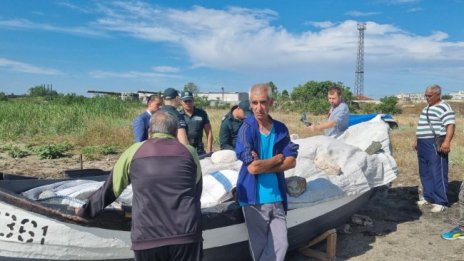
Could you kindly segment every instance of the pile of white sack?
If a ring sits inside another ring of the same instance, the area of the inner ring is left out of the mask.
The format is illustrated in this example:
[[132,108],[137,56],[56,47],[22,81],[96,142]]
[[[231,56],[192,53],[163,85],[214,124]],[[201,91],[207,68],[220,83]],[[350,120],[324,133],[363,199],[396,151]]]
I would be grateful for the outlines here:
[[[298,197],[288,197],[290,209],[319,203],[336,199],[341,197],[363,193],[375,187],[386,185],[396,178],[398,171],[397,165],[391,154],[389,134],[389,125],[380,120],[375,119],[368,122],[360,123],[349,128],[343,135],[336,139],[324,136],[318,136],[302,139],[296,139],[292,141],[300,145],[299,152],[295,168],[285,172],[285,177],[298,176],[305,178],[307,182],[306,191]],[[203,176],[203,191],[201,199],[202,208],[212,207],[232,198],[232,192],[236,185],[239,171],[242,163],[237,159],[234,151],[228,150],[224,150],[213,153],[211,157],[200,160]],[[67,204],[74,207],[82,205],[87,197],[101,186],[103,182],[84,180],[74,180],[56,183],[32,189],[22,194],[28,198],[45,202]],[[130,185],[112,206],[130,205],[132,198],[132,189]],[[364,150],[372,144],[372,142],[379,142],[382,148],[372,155],[368,155]]]

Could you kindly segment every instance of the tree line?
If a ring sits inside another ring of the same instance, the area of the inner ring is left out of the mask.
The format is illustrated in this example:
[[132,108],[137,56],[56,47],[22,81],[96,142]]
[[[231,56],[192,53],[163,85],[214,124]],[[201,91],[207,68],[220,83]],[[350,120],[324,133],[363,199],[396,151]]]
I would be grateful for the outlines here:
[[[345,86],[342,82],[322,81],[309,81],[304,84],[294,87],[290,93],[285,89],[281,91],[272,81],[268,83],[271,87],[274,100],[274,109],[279,111],[288,112],[309,112],[316,115],[326,114],[330,107],[330,105],[327,100],[327,95],[328,89],[332,86],[337,86],[341,88],[343,99],[348,105],[352,112],[365,113],[384,113],[399,114],[402,110],[397,106],[398,98],[394,96],[388,96],[381,98],[379,104],[367,103],[356,103],[353,95],[349,87]],[[28,96],[33,97],[41,97],[48,100],[55,99],[59,99],[65,102],[78,102],[87,97],[74,94],[61,94],[50,88],[41,85],[30,88],[28,92]],[[189,82],[183,86],[183,91],[190,91],[195,95],[201,92],[199,88],[194,82]],[[196,97],[195,101],[195,105],[199,107],[210,107],[210,102],[204,97]],[[0,91],[0,101],[8,100],[7,95]],[[228,107],[230,104],[222,103],[218,107]]]

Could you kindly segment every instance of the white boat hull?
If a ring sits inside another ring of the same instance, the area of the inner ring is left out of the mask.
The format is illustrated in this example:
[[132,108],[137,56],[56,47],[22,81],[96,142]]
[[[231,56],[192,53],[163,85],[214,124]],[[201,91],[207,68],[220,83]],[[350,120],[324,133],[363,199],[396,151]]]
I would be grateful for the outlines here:
[[[4,202],[0,200],[0,260],[5,257],[9,260],[129,260],[133,259],[133,253],[130,249],[130,232],[77,225],[54,219],[18,207]],[[360,205],[365,204],[369,198],[369,192],[361,195],[346,197],[306,207],[290,210],[287,214],[287,225],[289,229],[289,239],[290,249],[298,247],[325,230],[335,227],[340,224],[324,224],[324,221],[335,220],[343,223],[349,215],[353,214],[348,205],[356,201]],[[247,247],[248,234],[244,223],[240,223],[203,230],[204,246],[204,260],[217,260],[218,255],[223,260],[242,260],[250,257]],[[343,209],[348,215],[330,214]],[[227,251],[233,249],[241,251]]]

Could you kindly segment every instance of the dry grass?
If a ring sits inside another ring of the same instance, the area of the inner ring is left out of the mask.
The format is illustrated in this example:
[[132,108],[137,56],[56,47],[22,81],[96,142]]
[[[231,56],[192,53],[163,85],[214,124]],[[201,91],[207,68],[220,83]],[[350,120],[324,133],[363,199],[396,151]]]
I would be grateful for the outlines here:
[[[66,142],[74,145],[73,154],[78,155],[85,146],[93,146],[116,145],[121,152],[132,144],[133,140],[131,127],[132,119],[145,108],[141,107],[130,108],[122,117],[114,117],[104,114],[94,117],[88,117],[78,134],[69,132],[64,135],[23,135],[20,141],[12,139],[3,141],[3,145],[9,144],[22,145],[27,144],[33,146],[51,143],[61,143]],[[412,147],[415,137],[415,129],[419,113],[425,104],[416,104],[403,107],[403,114],[394,116],[400,127],[391,131],[391,139],[394,157],[397,161],[400,172],[399,178],[395,180],[394,185],[401,186],[415,186],[419,185],[417,156]],[[462,181],[464,177],[461,171],[464,167],[464,140],[461,136],[464,128],[464,119],[462,115],[464,111],[464,103],[452,104],[457,116],[456,134],[453,140],[450,156],[450,181]],[[298,134],[302,138],[323,133],[310,133],[300,121],[300,114],[295,112],[285,113],[275,111],[270,113],[274,119],[284,122],[292,133]],[[229,111],[225,109],[207,109],[214,135],[213,150],[219,150],[219,131],[222,118]],[[0,157],[0,163],[14,165],[6,155]],[[323,120],[323,116],[308,116],[311,123]],[[32,155],[26,158],[33,158]],[[5,164],[3,169],[7,169]]]

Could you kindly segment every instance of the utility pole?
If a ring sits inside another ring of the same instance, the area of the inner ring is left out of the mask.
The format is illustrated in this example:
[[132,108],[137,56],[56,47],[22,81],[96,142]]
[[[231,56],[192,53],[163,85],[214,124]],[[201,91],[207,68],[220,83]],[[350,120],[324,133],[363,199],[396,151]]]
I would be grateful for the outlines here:
[[366,24],[364,23],[357,23],[357,28],[359,32],[358,42],[357,59],[355,75],[355,81],[356,95],[357,97],[365,95],[364,94],[364,32],[366,29]]

